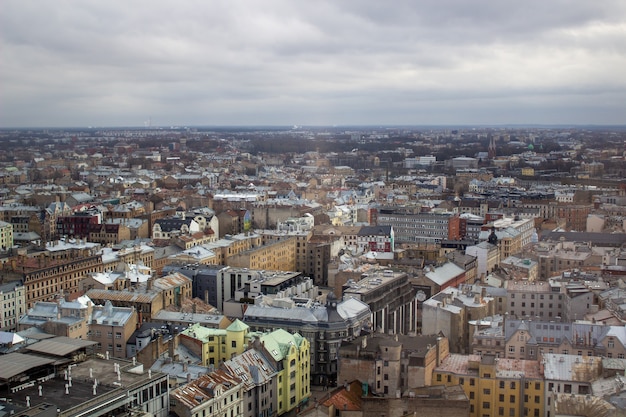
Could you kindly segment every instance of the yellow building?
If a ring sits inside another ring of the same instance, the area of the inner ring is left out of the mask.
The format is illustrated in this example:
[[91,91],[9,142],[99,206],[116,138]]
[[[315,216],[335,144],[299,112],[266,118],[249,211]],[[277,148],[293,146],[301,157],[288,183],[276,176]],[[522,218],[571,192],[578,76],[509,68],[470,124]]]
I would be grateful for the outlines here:
[[233,322],[225,329],[215,329],[205,327],[197,323],[189,327],[180,333],[180,343],[202,358],[202,363],[204,366],[217,365],[241,353],[247,348],[249,336],[249,326],[237,319]]
[[543,416],[545,407],[544,384],[538,361],[496,358],[495,355],[464,355],[452,354],[445,359],[441,365],[433,371],[433,385],[443,385],[447,386],[460,385],[470,400],[470,417],[498,417],[502,416],[511,417],[536,417]]
[[295,409],[307,403],[310,396],[310,346],[308,340],[297,333],[292,334],[282,329],[278,329],[262,335],[256,340],[257,348],[261,348],[271,360],[278,371],[276,383],[278,392],[277,399],[277,414],[280,415]]
[[218,366],[223,362],[243,353],[251,346],[260,351],[270,362],[273,368],[278,372],[274,375],[277,393],[275,407],[271,407],[280,415],[295,409],[307,403],[310,396],[310,346],[308,340],[297,333],[292,334],[282,329],[278,329],[268,333],[251,333],[248,325],[237,319],[225,329],[213,329],[204,327],[197,323],[189,327],[180,333],[180,343],[202,358],[202,365],[207,366]]

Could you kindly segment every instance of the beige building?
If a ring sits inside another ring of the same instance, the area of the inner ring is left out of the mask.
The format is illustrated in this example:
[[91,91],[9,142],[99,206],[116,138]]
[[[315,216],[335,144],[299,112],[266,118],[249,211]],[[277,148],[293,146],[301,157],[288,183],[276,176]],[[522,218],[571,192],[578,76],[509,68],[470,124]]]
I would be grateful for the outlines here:
[[88,339],[97,342],[96,348],[96,352],[104,354],[108,352],[111,357],[123,358],[127,358],[127,342],[137,327],[138,319],[137,313],[135,309],[131,307],[115,307],[108,301],[102,306],[94,306],[89,323],[89,330]]
[[211,416],[215,415],[224,416],[241,416],[243,412],[243,399],[244,385],[242,380],[222,370],[218,370],[209,374],[205,374],[185,385],[177,388],[170,392],[170,410],[178,416],[183,417]]
[[16,331],[17,327],[18,321],[26,311],[26,291],[22,281],[13,281],[0,285],[0,331]]
[[509,317],[522,319],[525,318],[554,319],[558,317],[563,317],[564,311],[564,294],[561,293],[561,286],[557,283],[542,281],[532,281],[520,280],[518,281],[506,281],[509,307],[508,308]]
[[291,271],[295,270],[296,265],[296,244],[297,242],[295,237],[290,237],[279,241],[238,253],[229,257],[225,262],[228,266],[262,270],[276,270]]
[[0,249],[3,251],[7,250],[13,247],[13,225],[10,223],[4,221],[0,221]]
[[449,353],[448,339],[437,335],[425,336],[387,335],[380,333],[358,337],[352,341],[343,343],[339,350],[338,384],[355,379],[368,384],[372,392],[378,395],[395,397],[397,391],[403,392],[407,390],[431,385],[432,372]]
[[509,257],[501,261],[500,266],[506,270],[510,279],[534,281],[538,278],[538,263],[532,259],[526,258],[521,258],[513,256],[509,256]]

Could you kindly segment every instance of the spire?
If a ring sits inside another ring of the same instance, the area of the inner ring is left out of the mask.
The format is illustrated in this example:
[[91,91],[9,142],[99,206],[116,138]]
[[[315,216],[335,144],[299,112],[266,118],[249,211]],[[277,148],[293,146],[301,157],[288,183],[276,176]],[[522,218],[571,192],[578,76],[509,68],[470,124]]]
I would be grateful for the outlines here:
[[496,148],[495,139],[492,135],[488,148],[488,155],[489,159],[494,159],[496,156]]

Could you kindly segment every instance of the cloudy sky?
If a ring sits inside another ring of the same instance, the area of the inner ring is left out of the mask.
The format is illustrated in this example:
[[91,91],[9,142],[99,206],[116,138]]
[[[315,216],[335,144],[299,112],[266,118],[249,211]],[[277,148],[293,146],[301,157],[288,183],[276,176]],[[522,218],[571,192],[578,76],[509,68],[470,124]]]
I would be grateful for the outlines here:
[[0,6],[0,127],[43,126],[143,126],[149,119],[153,125],[366,125],[527,124],[626,124],[626,0],[523,0],[416,0],[412,1],[350,0],[248,0],[205,1],[117,0],[36,1],[3,0]]

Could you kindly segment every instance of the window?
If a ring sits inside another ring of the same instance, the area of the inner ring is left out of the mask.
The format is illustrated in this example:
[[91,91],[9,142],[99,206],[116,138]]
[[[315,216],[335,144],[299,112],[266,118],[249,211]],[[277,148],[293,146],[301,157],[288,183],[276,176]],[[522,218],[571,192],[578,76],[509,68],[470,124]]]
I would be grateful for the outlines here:
[[436,380],[439,382],[443,381],[442,380],[442,376],[441,374],[437,374],[436,376]]
[[488,395],[490,395],[490,390],[489,388],[485,388],[484,390],[483,388],[483,394]]
[[500,381],[499,383],[499,387],[500,389],[504,389],[505,387],[505,383],[504,381]]
[[508,402],[512,403],[515,403],[515,395],[510,395],[510,401]]
[[511,383],[510,381],[510,389],[515,389],[516,387],[516,382],[512,381]]
[[499,394],[499,400],[500,402],[504,402],[505,398],[504,399],[504,394]]
[[474,386],[475,384],[475,380],[474,378],[470,378],[470,386]]
[[482,405],[483,409],[490,409],[490,403],[488,402],[483,402]]
[[470,399],[474,399],[475,398],[475,394],[472,390],[469,394],[470,394],[469,397]]
[[504,407],[499,407],[498,411],[498,415],[500,416],[504,416]]

